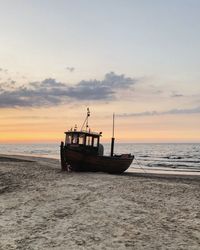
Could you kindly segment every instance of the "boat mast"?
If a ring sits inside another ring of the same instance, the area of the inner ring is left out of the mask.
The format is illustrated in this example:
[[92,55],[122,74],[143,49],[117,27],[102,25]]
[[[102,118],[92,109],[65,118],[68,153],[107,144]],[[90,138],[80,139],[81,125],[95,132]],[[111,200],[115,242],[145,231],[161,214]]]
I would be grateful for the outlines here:
[[81,128],[81,132],[83,129],[85,125],[86,129],[86,133],[89,126],[88,123],[88,119],[90,115],[90,111],[88,107],[87,110],[87,114],[83,124]]
[[114,140],[115,142],[114,133],[114,125],[115,115],[113,112],[113,123],[112,132],[111,145],[111,156],[113,156],[114,150]]

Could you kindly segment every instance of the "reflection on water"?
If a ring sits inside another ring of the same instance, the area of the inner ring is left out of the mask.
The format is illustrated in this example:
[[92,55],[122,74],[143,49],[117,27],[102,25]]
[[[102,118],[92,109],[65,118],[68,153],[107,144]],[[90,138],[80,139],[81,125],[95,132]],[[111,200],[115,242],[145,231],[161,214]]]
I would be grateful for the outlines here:
[[[200,144],[165,144],[154,144],[156,143],[148,144],[144,144],[126,143],[124,144],[120,143],[116,143],[115,148],[115,154],[125,153],[129,153],[134,154],[137,161],[133,161],[132,167],[136,167],[138,161],[142,167],[156,168],[163,167],[177,169],[196,169],[200,170]],[[57,144],[0,144],[0,153],[5,154],[21,154],[39,156],[54,158],[59,159],[59,151],[60,147],[59,143]],[[104,144],[105,152],[106,155],[109,155],[110,151],[110,144]]]

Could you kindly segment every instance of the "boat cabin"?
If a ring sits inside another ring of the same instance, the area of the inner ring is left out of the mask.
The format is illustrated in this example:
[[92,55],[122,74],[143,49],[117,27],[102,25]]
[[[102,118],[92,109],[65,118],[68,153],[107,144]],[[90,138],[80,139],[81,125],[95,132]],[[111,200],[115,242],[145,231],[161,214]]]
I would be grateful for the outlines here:
[[66,134],[65,142],[65,146],[71,148],[79,150],[85,150],[93,152],[98,152],[100,143],[100,137],[102,133],[87,132],[83,131],[68,131],[64,133]]

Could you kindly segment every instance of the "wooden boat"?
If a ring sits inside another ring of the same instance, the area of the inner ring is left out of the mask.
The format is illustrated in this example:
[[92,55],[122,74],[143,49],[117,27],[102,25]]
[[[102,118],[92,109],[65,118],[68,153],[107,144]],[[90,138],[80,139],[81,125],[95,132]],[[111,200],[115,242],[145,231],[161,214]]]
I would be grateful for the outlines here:
[[91,115],[88,108],[87,116],[85,121],[82,127],[86,124],[86,130],[77,131],[76,126],[74,130],[71,129],[65,133],[66,137],[65,138],[65,143],[61,142],[60,150],[61,162],[61,169],[65,171],[88,171],[97,172],[97,171],[110,173],[115,174],[120,174],[127,170],[131,164],[135,156],[128,154],[114,155],[113,150],[114,152],[114,115],[113,118],[113,134],[111,146],[111,155],[107,156],[103,155],[103,150],[104,152],[103,146],[100,142],[100,138],[103,133],[95,133],[88,130],[88,117]]

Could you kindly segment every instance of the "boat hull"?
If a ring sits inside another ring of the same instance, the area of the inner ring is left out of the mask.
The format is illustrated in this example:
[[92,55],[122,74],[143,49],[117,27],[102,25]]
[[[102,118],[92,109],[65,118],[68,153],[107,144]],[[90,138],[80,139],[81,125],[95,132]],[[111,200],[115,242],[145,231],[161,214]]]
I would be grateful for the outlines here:
[[97,172],[105,172],[109,173],[118,174],[122,173],[128,169],[132,162],[134,158],[134,156],[129,154],[125,154],[109,157],[111,156],[103,156],[87,154],[84,152],[80,152],[69,148],[64,146],[61,143],[61,166],[62,170],[82,171]]

